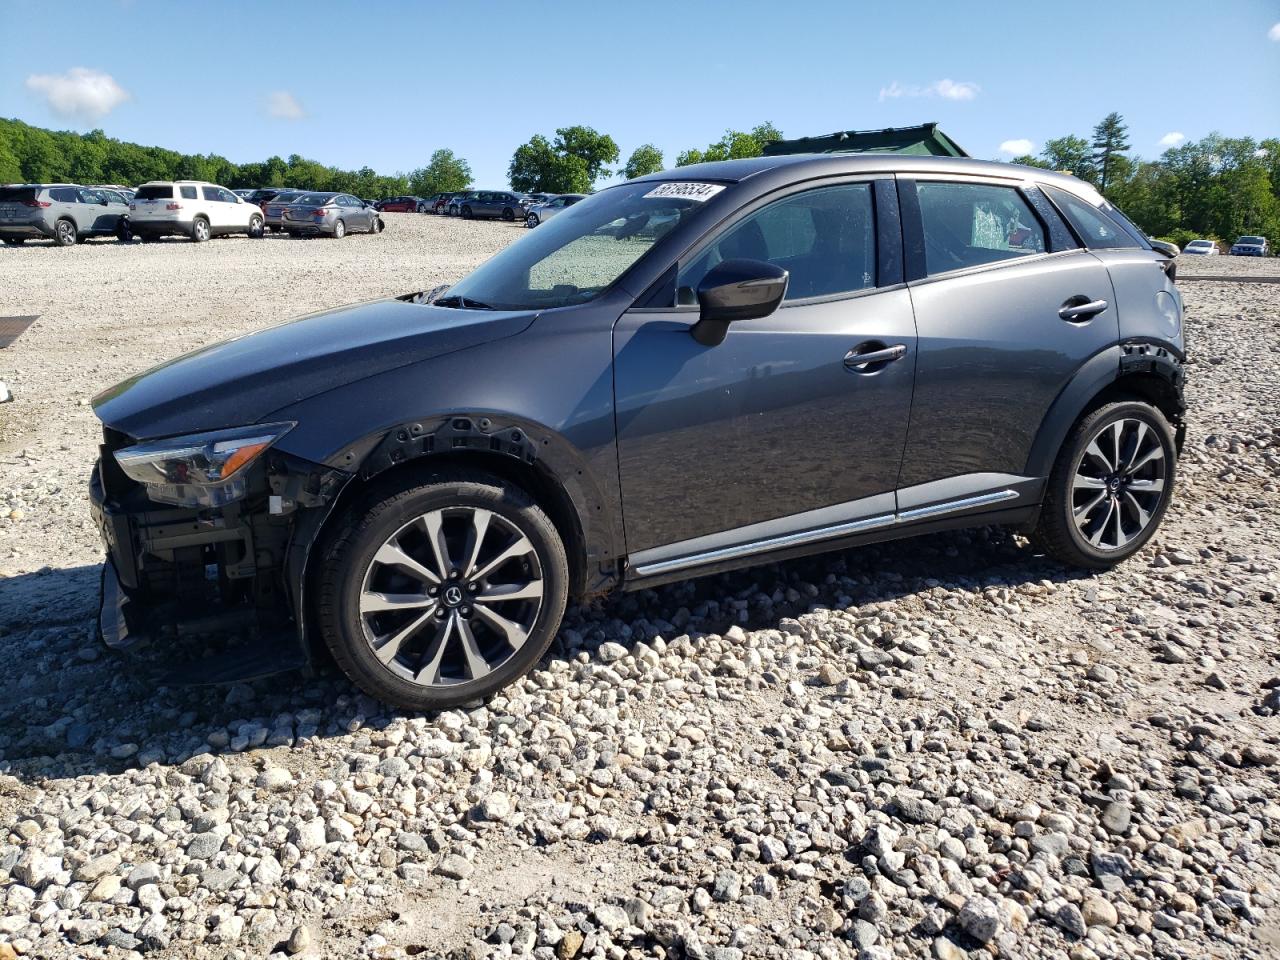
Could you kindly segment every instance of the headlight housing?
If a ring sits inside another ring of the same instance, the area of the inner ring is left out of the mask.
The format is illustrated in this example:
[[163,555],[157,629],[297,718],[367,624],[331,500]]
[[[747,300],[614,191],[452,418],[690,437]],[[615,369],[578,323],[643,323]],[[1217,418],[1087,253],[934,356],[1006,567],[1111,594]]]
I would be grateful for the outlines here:
[[125,475],[146,486],[148,498],[158,501],[192,507],[216,507],[240,499],[247,491],[247,467],[294,426],[293,421],[243,427],[195,434],[135,445],[115,451],[114,457]]

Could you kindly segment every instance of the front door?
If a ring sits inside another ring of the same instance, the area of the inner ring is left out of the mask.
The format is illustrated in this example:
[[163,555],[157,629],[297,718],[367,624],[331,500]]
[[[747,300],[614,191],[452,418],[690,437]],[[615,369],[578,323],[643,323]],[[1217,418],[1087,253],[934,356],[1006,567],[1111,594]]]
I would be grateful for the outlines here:
[[[806,189],[762,206],[726,227],[679,266],[671,308],[632,309],[615,327],[615,393],[621,484],[628,550],[634,565],[668,563],[724,546],[741,549],[755,543],[891,515],[911,401],[916,339],[910,297],[902,285],[878,289],[874,183],[863,181]],[[701,346],[689,333],[699,316],[693,292],[702,276],[718,262],[742,258],[769,261],[789,270],[788,292],[782,306],[769,317],[732,324],[722,344]],[[861,363],[856,355],[874,351],[883,359]]]
[[1055,242],[1065,231],[1048,223],[1018,186],[1005,183],[903,180],[903,226],[909,249],[918,248],[924,262],[912,270],[911,291],[920,339],[913,406],[900,486],[899,508],[909,510],[933,502],[985,495],[994,489],[1031,495],[1038,484],[1022,482],[1033,442],[1052,402],[1085,361],[1118,340],[1118,321],[1112,283],[1105,265],[1071,241]]

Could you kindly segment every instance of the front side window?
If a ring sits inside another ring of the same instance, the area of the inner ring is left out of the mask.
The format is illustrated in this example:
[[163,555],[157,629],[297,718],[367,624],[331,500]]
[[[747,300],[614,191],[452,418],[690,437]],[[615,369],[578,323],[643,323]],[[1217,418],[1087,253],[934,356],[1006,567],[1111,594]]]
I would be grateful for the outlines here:
[[652,182],[625,184],[607,189],[557,216],[513,243],[454,286],[439,300],[443,305],[511,310],[553,308],[586,302],[601,294],[671,231],[696,216],[703,206],[701,198],[670,194]]
[[218,188],[214,186],[202,186],[201,190],[203,197],[206,201],[219,201],[222,199]]
[[106,196],[102,191],[87,189],[80,190],[80,202],[91,204],[101,205],[105,201]]
[[1045,228],[1017,188],[987,184],[939,182],[917,182],[916,187],[924,235],[926,271],[930,275],[1043,253],[1046,249]]
[[678,303],[695,304],[698,284],[709,270],[725,260],[748,259],[764,261],[780,266],[790,273],[785,301],[850,293],[876,285],[876,255],[872,187],[869,182],[826,187],[795,194],[765,206],[728,229],[724,235],[682,269],[677,278]]
[[1140,248],[1140,244],[1114,220],[1088,202],[1066,191],[1047,185],[1041,185],[1044,191],[1062,211],[1082,238],[1087,248],[1098,249]]

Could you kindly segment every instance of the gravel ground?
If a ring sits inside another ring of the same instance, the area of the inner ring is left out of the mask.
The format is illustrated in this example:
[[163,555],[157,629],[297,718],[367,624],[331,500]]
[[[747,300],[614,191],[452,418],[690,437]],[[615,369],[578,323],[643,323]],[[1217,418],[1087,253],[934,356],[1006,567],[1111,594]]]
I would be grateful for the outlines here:
[[[933,536],[673,586],[570,611],[557,645],[538,671],[482,708],[421,717],[389,713],[331,672],[307,680],[294,674],[230,688],[166,688],[149,679],[163,652],[127,661],[101,647],[92,630],[100,552],[83,493],[98,433],[86,400],[101,388],[175,353],[313,309],[448,282],[520,233],[515,227],[392,214],[384,235],[335,241],[243,240],[0,250],[0,312],[41,317],[0,359],[19,401],[0,408],[0,670],[11,679],[0,713],[0,956],[399,957],[675,958],[1256,957],[1280,955],[1280,652],[1276,595],[1280,580],[1280,285],[1188,281],[1191,424],[1176,499],[1162,530],[1142,554],[1116,571],[1090,577],[1049,564],[1012,533],[990,530]],[[1277,262],[1221,259],[1188,263],[1183,274],[1277,274]]]

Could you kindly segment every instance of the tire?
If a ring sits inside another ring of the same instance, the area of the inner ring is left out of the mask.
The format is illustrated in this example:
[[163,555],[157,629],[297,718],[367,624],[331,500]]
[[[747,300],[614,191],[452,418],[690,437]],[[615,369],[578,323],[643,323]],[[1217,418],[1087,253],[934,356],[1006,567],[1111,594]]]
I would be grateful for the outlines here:
[[78,241],[79,237],[78,230],[73,220],[63,218],[57,221],[55,225],[55,234],[54,239],[55,245],[64,247],[75,245]]
[[416,211],[419,215],[420,214],[426,213],[426,209],[425,204],[417,204]]
[[1064,564],[1092,569],[1109,569],[1134,554],[1148,542],[1159,526],[1171,498],[1176,475],[1176,439],[1172,428],[1160,411],[1144,401],[1126,400],[1106,404],[1084,415],[1071,430],[1052,468],[1035,537],[1049,555]]
[[370,233],[375,235],[380,233],[384,228],[384,224],[380,217],[374,216],[371,221]]
[[211,237],[211,229],[208,220],[203,217],[196,217],[193,223],[191,233],[191,238],[194,242],[199,243],[207,242]]
[[470,206],[465,206],[461,208],[460,214],[463,219],[473,219],[473,212]]
[[335,240],[339,240],[345,237],[346,233],[346,228],[343,220],[340,219],[335,222],[332,236]]
[[4,244],[11,246],[21,246],[26,242],[26,238],[4,238]]
[[124,243],[131,242],[134,236],[130,222],[127,217],[123,217],[117,222],[116,235],[118,241]]
[[261,216],[253,215],[250,220],[247,232],[249,237],[253,239],[261,239],[264,235],[263,220]]
[[514,222],[515,218],[515,214],[513,209],[508,207],[503,209],[502,214],[502,220],[509,222]]
[[535,213],[529,213],[524,220],[527,228],[532,229],[536,227],[540,224],[540,217]]
[[[372,490],[348,509],[322,543],[318,556],[315,614],[320,632],[339,667],[366,693],[396,707],[417,711],[448,708],[492,695],[528,672],[541,658],[558,629],[567,602],[568,568],[563,542],[549,518],[523,490],[482,471],[454,470],[405,478]],[[455,573],[454,564],[480,574],[475,583],[453,577],[431,586],[432,570]],[[518,593],[515,599],[479,601],[485,594]],[[431,545],[443,542],[443,563]],[[409,597],[415,598],[403,606],[388,606]],[[472,553],[475,529],[482,531]]]

